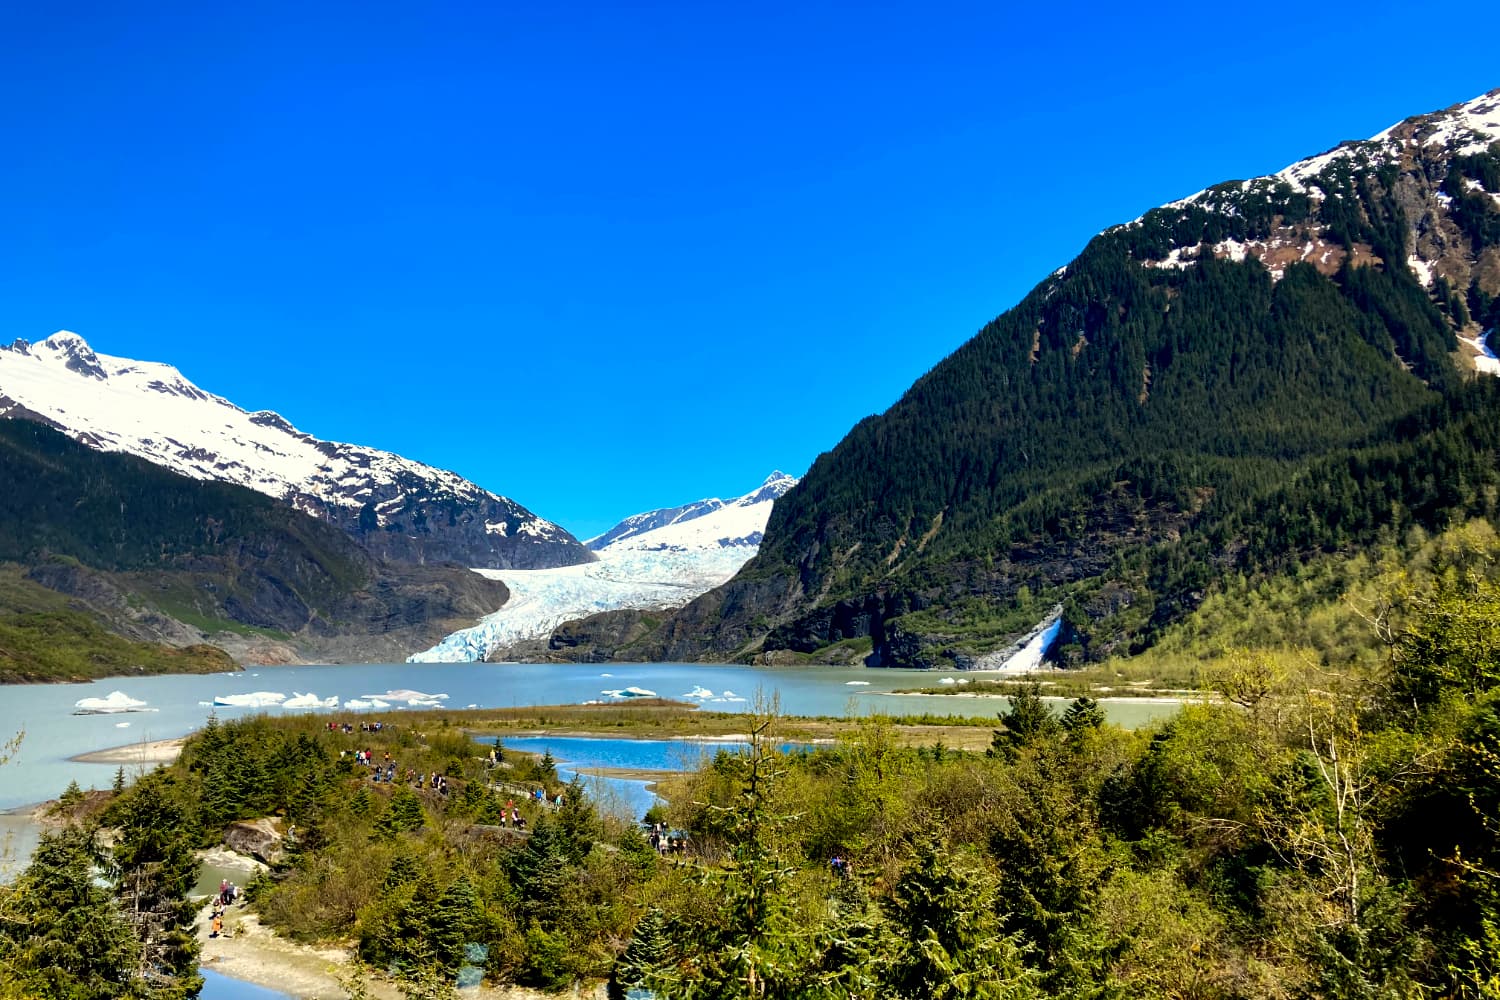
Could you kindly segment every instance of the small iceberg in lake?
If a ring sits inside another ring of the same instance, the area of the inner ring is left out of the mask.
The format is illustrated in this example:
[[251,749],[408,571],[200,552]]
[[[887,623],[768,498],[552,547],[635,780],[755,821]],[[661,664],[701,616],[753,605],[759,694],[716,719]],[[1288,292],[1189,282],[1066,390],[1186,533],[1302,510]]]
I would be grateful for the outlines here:
[[90,697],[76,701],[74,715],[114,714],[130,712],[155,711],[149,708],[147,702],[135,699],[118,690],[102,698]]
[[870,686],[871,681],[853,680],[845,682],[846,686]]
[[294,692],[294,696],[283,703],[282,707],[287,709],[300,708],[337,708],[340,700],[335,696],[320,700],[315,693],[302,694]]
[[279,707],[285,702],[287,697],[284,693],[261,691],[243,694],[235,694],[215,697],[213,701],[213,707],[247,707],[254,708]]
[[649,698],[658,698],[657,692],[634,686],[630,686],[622,689],[605,690],[600,693],[614,699]]
[[687,700],[705,700],[714,698],[714,693],[710,690],[703,687],[695,685],[692,691],[682,695],[680,697]]
[[364,694],[359,697],[372,701],[374,707],[386,708],[393,702],[402,702],[413,707],[440,707],[440,702],[447,700],[450,696],[445,693],[429,694],[409,689],[395,689],[379,694]]
[[939,684],[944,685],[955,685],[958,681],[952,677],[944,677],[939,680]]
[[131,723],[127,722],[121,722],[115,724],[115,728],[126,728],[130,727]]
[[367,700],[357,699],[350,699],[343,702],[343,708],[352,710],[367,709],[373,707],[371,702]]

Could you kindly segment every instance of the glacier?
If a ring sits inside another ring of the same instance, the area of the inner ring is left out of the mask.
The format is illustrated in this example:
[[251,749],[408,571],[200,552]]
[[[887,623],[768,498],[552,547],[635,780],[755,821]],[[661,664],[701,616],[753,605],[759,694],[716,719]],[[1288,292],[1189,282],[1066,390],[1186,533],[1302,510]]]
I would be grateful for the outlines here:
[[615,609],[664,610],[679,607],[730,579],[757,551],[774,501],[793,487],[797,479],[776,471],[752,492],[726,502],[711,498],[664,512],[634,514],[600,537],[613,539],[596,550],[598,562],[550,569],[524,570],[474,569],[478,574],[503,581],[512,594],[505,606],[468,628],[453,632],[433,647],[408,657],[408,662],[476,662],[485,660],[491,651],[522,641],[546,638],[562,623]]

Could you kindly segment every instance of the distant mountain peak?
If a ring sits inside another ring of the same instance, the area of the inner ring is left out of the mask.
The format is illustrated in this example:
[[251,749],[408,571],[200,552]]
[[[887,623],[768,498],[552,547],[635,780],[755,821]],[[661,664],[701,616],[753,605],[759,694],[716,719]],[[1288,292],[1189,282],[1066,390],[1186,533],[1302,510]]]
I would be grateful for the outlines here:
[[[772,472],[758,488],[740,497],[725,500],[715,497],[701,499],[685,505],[639,513],[626,518],[605,532],[584,542],[587,547],[597,552],[609,546],[628,541],[670,526],[697,520],[729,507],[746,508],[762,504],[766,505],[765,515],[769,516],[769,504],[784,494],[796,484],[797,479],[778,470]],[[754,544],[758,544],[765,520],[764,516],[753,530]],[[743,539],[749,535],[731,533],[724,538]]]

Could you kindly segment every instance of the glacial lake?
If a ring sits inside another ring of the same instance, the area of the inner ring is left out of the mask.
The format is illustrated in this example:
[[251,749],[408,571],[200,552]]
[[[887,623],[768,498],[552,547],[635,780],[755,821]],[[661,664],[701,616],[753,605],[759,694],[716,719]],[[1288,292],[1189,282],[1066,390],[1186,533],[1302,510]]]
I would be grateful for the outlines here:
[[[9,764],[0,768],[0,812],[55,797],[74,779],[84,788],[109,786],[118,765],[83,764],[69,758],[92,751],[179,737],[198,729],[211,712],[223,720],[264,712],[274,715],[308,711],[343,716],[400,710],[410,704],[380,697],[399,691],[448,696],[435,702],[451,710],[626,700],[607,694],[633,688],[699,704],[711,711],[746,712],[759,694],[778,697],[783,715],[865,716],[871,714],[996,715],[1006,706],[1002,699],[892,695],[895,688],[937,685],[943,677],[983,676],[954,673],[856,668],[781,668],[663,663],[584,665],[522,664],[400,664],[258,667],[230,674],[110,678],[85,684],[7,685],[0,700],[0,739],[24,731],[21,747]],[[640,741],[551,737],[515,737],[502,741],[516,750],[552,751],[564,778],[591,766],[673,770],[692,766],[724,744],[689,741]],[[645,781],[583,777],[602,804],[640,815],[653,799]],[[258,692],[337,698],[341,707],[307,709],[213,706],[215,699]],[[1124,699],[1103,704],[1111,722],[1137,728],[1176,713],[1178,703]],[[283,994],[205,971],[204,1000],[283,1000]],[[117,691],[146,705],[147,711],[101,715],[74,715],[75,703],[84,698],[104,698]],[[25,858],[34,844],[35,830],[23,817],[0,815],[0,840],[9,836],[12,857]],[[344,701],[371,701],[373,695],[389,708],[347,709]],[[145,762],[126,766],[127,774],[150,768]]]
[[[1002,699],[953,696],[890,695],[894,688],[936,685],[947,673],[861,668],[786,668],[661,663],[585,665],[525,664],[401,664],[263,667],[227,674],[109,678],[84,684],[7,685],[0,696],[0,735],[26,733],[16,757],[0,770],[0,811],[55,797],[74,779],[84,788],[108,786],[118,765],[83,764],[69,758],[91,751],[180,737],[200,727],[212,711],[222,720],[265,712],[275,715],[310,709],[212,707],[215,698],[263,692],[365,701],[401,689],[446,697],[438,703],[449,709],[511,707],[610,700],[604,692],[635,688],[697,703],[712,711],[748,712],[758,692],[778,696],[782,713],[790,715],[862,716],[872,714],[995,715],[1005,707]],[[1177,703],[1124,699],[1104,703],[1110,721],[1136,728],[1176,712]],[[74,715],[74,704],[82,698],[106,698],[115,690],[146,704],[148,711],[106,715]],[[319,708],[309,710],[346,716],[360,712]],[[387,701],[390,711],[405,707],[403,702]],[[576,761],[581,767],[603,762]]]

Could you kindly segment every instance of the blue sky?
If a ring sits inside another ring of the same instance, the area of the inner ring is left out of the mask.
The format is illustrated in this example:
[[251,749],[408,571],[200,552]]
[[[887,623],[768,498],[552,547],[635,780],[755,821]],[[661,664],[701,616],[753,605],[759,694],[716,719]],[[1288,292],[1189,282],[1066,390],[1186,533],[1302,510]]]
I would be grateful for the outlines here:
[[1,339],[75,329],[103,353],[172,362],[198,384],[249,409],[275,409],[312,434],[377,446],[458,471],[585,536],[634,511],[748,490],[774,467],[798,474],[862,417],[888,407],[910,383],[1081,249],[1094,232],[1218,181],[1270,172],[1302,157],[1500,85],[1500,66],[1450,50],[1415,58],[1409,5],[1035,5],[393,4],[57,4],[8,5],[0,13],[0,180],[7,236],[0,244]]

